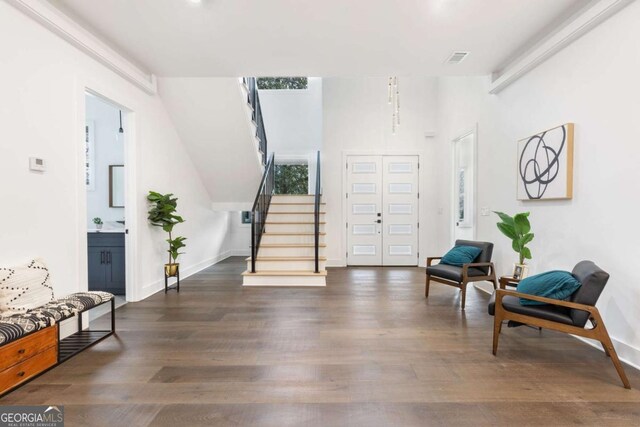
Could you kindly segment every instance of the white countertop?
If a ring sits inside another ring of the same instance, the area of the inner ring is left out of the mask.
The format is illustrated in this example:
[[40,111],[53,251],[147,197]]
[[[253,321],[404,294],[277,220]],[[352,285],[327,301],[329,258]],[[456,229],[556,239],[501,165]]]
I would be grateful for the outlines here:
[[125,231],[124,227],[103,227],[103,228],[99,230],[95,228],[90,228],[86,231],[89,233],[124,233]]

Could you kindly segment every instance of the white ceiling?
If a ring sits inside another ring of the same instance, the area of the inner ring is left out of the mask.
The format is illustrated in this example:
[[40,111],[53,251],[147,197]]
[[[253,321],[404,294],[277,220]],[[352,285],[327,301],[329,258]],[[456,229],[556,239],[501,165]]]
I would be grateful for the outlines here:
[[[203,0],[198,6],[187,0],[49,0],[147,71],[166,77],[265,75],[355,76],[362,75],[479,75],[492,73],[521,49],[578,8],[587,4],[588,0],[228,0]],[[470,55],[459,65],[451,65],[443,63],[454,50],[471,51]]]

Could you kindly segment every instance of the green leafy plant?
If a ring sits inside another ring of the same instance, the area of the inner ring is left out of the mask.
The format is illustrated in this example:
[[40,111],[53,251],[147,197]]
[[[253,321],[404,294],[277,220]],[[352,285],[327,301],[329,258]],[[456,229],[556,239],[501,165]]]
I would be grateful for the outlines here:
[[532,259],[531,251],[526,245],[532,241],[535,235],[529,231],[531,231],[531,226],[529,220],[529,212],[518,213],[512,217],[502,212],[493,212],[500,217],[501,222],[497,223],[498,229],[506,236],[512,240],[512,249],[519,254],[519,263],[524,264],[524,259]]
[[93,223],[97,225],[102,225],[103,223],[102,219],[98,217],[97,217],[93,219]]
[[308,77],[259,77],[257,80],[258,89],[264,90],[275,89],[285,90],[290,89],[295,89],[299,90],[308,88]]
[[148,218],[152,226],[160,227],[169,234],[169,238],[166,240],[169,244],[169,263],[176,262],[179,255],[184,254],[179,250],[187,245],[184,244],[185,237],[180,236],[173,238],[172,233],[175,225],[184,222],[184,219],[176,213],[177,205],[177,198],[173,197],[173,194],[162,194],[154,191],[150,191],[146,199],[151,203],[148,213]]

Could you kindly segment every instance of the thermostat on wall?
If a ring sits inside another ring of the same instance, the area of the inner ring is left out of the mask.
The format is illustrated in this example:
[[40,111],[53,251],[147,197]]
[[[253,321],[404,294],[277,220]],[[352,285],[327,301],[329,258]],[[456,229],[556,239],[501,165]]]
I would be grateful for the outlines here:
[[30,170],[43,172],[46,168],[44,159],[35,157],[31,157],[29,158]]

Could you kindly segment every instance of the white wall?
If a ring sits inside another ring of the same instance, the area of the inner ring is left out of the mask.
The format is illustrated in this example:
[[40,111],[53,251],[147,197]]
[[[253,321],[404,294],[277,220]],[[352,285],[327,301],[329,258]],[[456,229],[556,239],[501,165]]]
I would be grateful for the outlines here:
[[252,203],[262,176],[262,158],[258,150],[258,143],[255,137],[255,129],[250,123],[250,111],[246,99],[246,95],[238,78],[158,78],[159,93],[181,141],[186,149],[212,200],[219,209],[221,204],[233,205],[238,209]]
[[315,153],[322,148],[322,78],[309,77],[307,90],[260,90],[259,95],[267,137],[269,153],[275,152],[276,156]]
[[[160,98],[148,95],[67,43],[4,2],[0,2],[0,28],[7,37],[0,37],[1,64],[0,71],[0,124],[3,134],[0,144],[0,179],[5,207],[0,210],[0,221],[4,224],[0,257],[1,265],[13,265],[34,256],[42,256],[50,266],[55,293],[61,295],[87,289],[86,234],[86,194],[82,177],[84,110],[84,88],[88,87],[133,111],[127,137],[131,144],[128,180],[135,202],[127,206],[128,249],[138,254],[128,298],[135,300],[146,297],[163,286],[162,265],[165,261],[165,237],[162,232],[149,226],[146,219],[147,203],[145,197],[148,190],[175,193],[179,198],[179,211],[188,221],[176,227],[176,232],[187,237],[186,255],[181,259],[183,275],[201,268],[226,255],[226,234],[229,213],[212,213],[210,199],[175,130]],[[33,173],[28,170],[28,156],[41,156],[47,161],[46,173]]]
[[119,226],[115,221],[124,219],[124,208],[109,208],[109,165],[124,165],[124,134],[117,133],[120,127],[119,116],[119,110],[112,105],[92,95],[86,95],[86,118],[88,122],[92,122],[94,127],[94,163],[95,167],[94,182],[94,190],[87,190],[87,224],[89,229],[94,229],[93,218],[98,217],[102,219],[105,224],[105,228]]
[[251,252],[251,224],[243,224],[241,220],[241,211],[231,211],[229,214],[229,232],[227,238],[227,247],[230,255],[239,256],[250,256]]
[[[487,95],[488,78],[445,78],[439,80],[439,156],[450,156],[450,140],[461,130],[478,123],[479,165],[478,206],[508,212],[529,211],[535,238],[531,245],[533,259],[530,264],[534,273],[552,269],[571,270],[579,260],[591,259],[612,276],[598,304],[621,357],[640,367],[640,290],[635,264],[640,257],[635,216],[640,209],[640,202],[635,185],[640,177],[637,166],[640,162],[640,122],[637,117],[640,107],[640,59],[637,46],[640,35],[640,4],[636,1],[496,96]],[[541,131],[568,122],[575,122],[574,175],[574,195],[571,201],[516,202],[516,141]],[[478,238],[496,242],[495,258],[499,273],[508,273],[516,257],[507,240],[495,229],[496,218],[493,214],[487,217],[479,216]],[[450,162],[446,161],[435,165],[443,183],[439,200],[449,208]],[[449,227],[440,227],[439,246],[441,251],[449,246]]]
[[359,78],[323,78],[323,141],[322,178],[327,209],[326,221],[328,266],[345,265],[346,237],[343,210],[344,197],[343,184],[345,166],[343,157],[347,153],[399,154],[414,153],[422,154],[420,173],[420,225],[419,246],[421,263],[424,263],[424,255],[433,251],[436,237],[438,216],[436,207],[427,202],[435,197],[437,177],[429,164],[439,161],[434,158],[435,142],[432,137],[425,137],[426,133],[432,134],[436,125],[436,81],[432,78],[399,77],[401,112],[401,124],[395,135],[391,134],[392,108],[388,103],[388,78],[363,77]]

